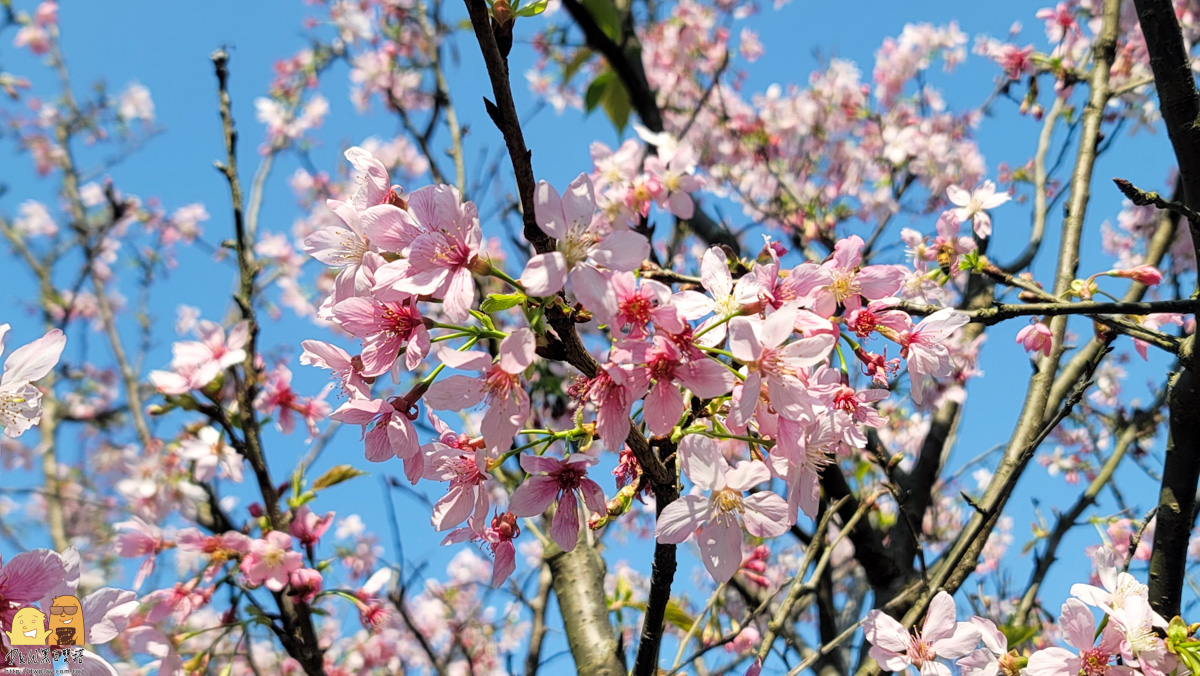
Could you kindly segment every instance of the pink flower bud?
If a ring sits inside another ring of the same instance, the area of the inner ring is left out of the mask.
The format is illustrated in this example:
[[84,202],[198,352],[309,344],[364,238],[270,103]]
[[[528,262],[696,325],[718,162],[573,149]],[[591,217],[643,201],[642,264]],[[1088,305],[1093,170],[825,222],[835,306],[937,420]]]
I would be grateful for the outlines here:
[[1046,356],[1050,355],[1053,342],[1053,336],[1048,326],[1041,322],[1035,321],[1028,326],[1022,329],[1018,334],[1015,342],[1022,344],[1025,350],[1030,353],[1040,352]]
[[1132,279],[1137,282],[1149,286],[1154,286],[1160,284],[1163,278],[1162,272],[1153,266],[1145,265],[1141,265],[1125,270],[1116,270],[1112,272],[1112,276]]

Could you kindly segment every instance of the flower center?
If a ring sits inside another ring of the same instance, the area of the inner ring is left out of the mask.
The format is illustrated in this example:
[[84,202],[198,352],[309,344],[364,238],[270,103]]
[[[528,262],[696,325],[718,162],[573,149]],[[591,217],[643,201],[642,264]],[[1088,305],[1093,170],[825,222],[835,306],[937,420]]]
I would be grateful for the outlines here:
[[1109,671],[1109,663],[1111,655],[1099,648],[1094,648],[1080,654],[1080,676],[1105,676]]
[[856,281],[854,272],[834,268],[834,278],[829,287],[830,291],[838,302],[841,303],[846,299],[860,294],[860,287]]
[[466,455],[460,455],[460,456],[446,460],[444,465],[455,474],[450,481],[450,487],[467,486],[474,486],[483,483],[484,477],[478,468],[473,458]]
[[744,508],[742,496],[739,492],[729,488],[724,488],[713,495],[712,502],[719,514],[723,515],[736,512],[740,513],[744,511]]
[[914,666],[920,667],[927,662],[933,662],[936,658],[936,654],[932,648],[928,643],[924,642],[919,633],[914,632],[907,651],[907,655]]
[[409,337],[420,320],[413,308],[391,303],[383,305],[380,323],[383,332],[389,335],[405,339]]

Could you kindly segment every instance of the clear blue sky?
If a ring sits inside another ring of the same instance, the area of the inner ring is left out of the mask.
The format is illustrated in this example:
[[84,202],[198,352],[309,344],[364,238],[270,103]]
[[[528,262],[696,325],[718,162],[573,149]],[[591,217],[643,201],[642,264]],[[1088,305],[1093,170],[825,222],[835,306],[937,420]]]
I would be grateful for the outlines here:
[[[66,3],[60,13],[68,62],[79,94],[94,80],[103,79],[116,92],[134,80],[150,88],[164,132],[130,160],[108,172],[123,192],[161,199],[168,211],[190,202],[204,202],[213,218],[204,227],[211,242],[232,232],[226,185],[211,163],[223,155],[209,52],[222,45],[230,46],[234,112],[239,123],[243,176],[252,174],[262,128],[254,119],[253,99],[263,94],[272,77],[273,63],[307,45],[302,21],[320,10],[300,3],[254,2],[161,3],[143,0],[100,4]],[[1003,38],[1014,20],[1026,25],[1019,42],[1045,46],[1041,25],[1033,13],[1051,2],[966,3],[944,0],[916,3],[864,2],[849,11],[844,3],[795,1],[778,12],[768,9],[744,23],[759,31],[767,54],[751,68],[746,91],[760,91],[773,82],[805,83],[820,53],[856,60],[868,79],[882,38],[898,35],[906,22],[955,20],[972,39],[981,33]],[[972,387],[952,466],[1008,439],[1027,380],[1028,362],[1012,341],[1021,321],[991,329],[983,360],[984,379]],[[1171,163],[1166,136],[1141,133],[1099,159],[1087,223],[1083,273],[1107,268],[1099,249],[1101,222],[1115,219],[1121,199],[1107,180],[1117,174],[1150,189],[1162,188]],[[151,369],[167,365],[177,302],[199,306],[206,317],[219,318],[227,309],[232,274],[226,266],[213,266],[201,253],[182,254],[180,269],[156,289],[153,305],[160,341],[146,362]],[[612,145],[616,134],[601,115],[581,125],[575,112],[556,117],[550,109],[541,111],[526,130],[537,176],[560,186],[590,166],[588,143],[596,137]],[[378,111],[359,117],[348,99],[347,69],[341,64],[325,76],[322,91],[333,106],[311,155],[318,167],[332,173],[340,168],[340,149],[371,136],[387,137],[399,131],[396,121]],[[501,140],[483,111],[481,97],[489,93],[477,47],[469,35],[459,34],[450,91],[470,132],[471,160],[479,148],[498,149]],[[1041,497],[1047,519],[1050,505],[1068,506],[1081,486],[1069,488],[1033,467],[1013,500],[1014,544],[1008,560],[1016,593],[1023,589],[1031,558],[1016,555],[1029,536],[1032,496]],[[993,176],[999,163],[1019,164],[1033,154],[1037,123],[1015,115],[1015,104],[1000,103],[995,117],[984,120],[977,136]],[[950,77],[935,68],[929,78],[954,110],[979,105],[992,90],[996,67],[974,55]],[[32,198],[54,205],[55,183],[37,178],[9,142],[0,145],[0,178],[8,187],[0,212],[11,218],[22,200]],[[332,491],[317,506],[344,514],[360,512],[392,553],[379,503],[377,476]],[[397,507],[417,525],[404,529],[405,553],[411,561],[427,560],[436,571],[459,549],[442,549],[414,499],[398,496]],[[260,223],[265,230],[288,232],[299,211],[285,182],[298,163],[284,155],[270,179]],[[1098,541],[1094,530],[1084,526],[1067,539],[1059,555],[1065,560],[1041,594],[1048,608],[1058,608],[1070,583],[1086,572],[1080,549]],[[1029,205],[1009,205],[994,213],[997,234],[992,248],[1004,259],[1021,248],[1028,231]],[[32,77],[35,95],[53,97],[53,80],[36,59],[11,47],[12,31],[0,37],[0,63],[4,70]],[[264,345],[282,344],[298,354],[300,336],[329,337],[288,316],[267,328]],[[347,430],[324,456],[316,471],[346,461],[367,468],[355,433]],[[305,450],[301,437],[271,439],[270,456],[278,479]],[[518,42],[512,55],[518,111],[534,110],[522,76],[530,60],[530,47]],[[1146,393],[1144,382],[1161,380],[1167,364],[1155,356],[1148,369],[1131,362],[1128,391]],[[11,311],[0,319],[14,324],[10,347],[35,336],[39,328],[33,318]],[[1156,489],[1147,481],[1133,481],[1125,496],[1142,513],[1152,505]],[[312,394],[325,383],[323,372],[293,364],[298,391]],[[33,287],[21,276],[6,275],[5,303],[28,297]],[[1052,234],[1036,266],[1040,278],[1049,279],[1056,243]],[[649,574],[647,547],[629,548],[630,564]],[[689,587],[698,561],[687,555],[677,578]],[[517,39],[532,36],[535,20],[519,22]],[[89,339],[95,358],[108,359],[99,336]],[[901,224],[932,232],[932,217]],[[110,151],[81,153],[85,165]],[[1116,511],[1110,498],[1103,495],[1100,513]],[[2,484],[25,483],[33,477],[4,477]],[[74,356],[82,341],[73,335],[67,354]],[[1048,227],[1057,228],[1060,216],[1053,213]],[[461,15],[462,8],[451,2],[448,12]],[[1125,474],[1141,475],[1130,463]],[[398,463],[385,469],[399,475]]]

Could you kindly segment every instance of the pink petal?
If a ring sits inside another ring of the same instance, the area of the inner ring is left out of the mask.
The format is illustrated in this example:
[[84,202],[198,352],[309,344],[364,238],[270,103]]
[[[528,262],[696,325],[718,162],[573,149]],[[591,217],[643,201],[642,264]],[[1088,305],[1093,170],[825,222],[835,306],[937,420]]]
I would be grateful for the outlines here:
[[317,340],[306,340],[301,343],[303,350],[300,360],[301,364],[336,370],[344,370],[350,367],[350,355],[342,349],[326,342]]
[[396,456],[404,460],[420,453],[420,446],[415,428],[407,418],[400,413],[391,415],[386,429],[388,441]]
[[527,294],[532,297],[548,297],[562,289],[566,282],[567,274],[567,260],[558,250],[531,257],[519,279]]
[[733,287],[732,276],[728,267],[728,259],[723,249],[715,246],[706,251],[701,262],[701,281],[704,288],[715,298],[722,298],[730,295]]
[[690,362],[677,370],[676,375],[679,381],[696,396],[706,400],[729,393],[732,387],[735,377],[729,370],[711,358],[707,358]]
[[794,303],[789,303],[782,306],[768,317],[762,325],[761,334],[761,343],[768,347],[776,347],[780,345],[792,334],[799,311],[798,305]]
[[499,587],[511,574],[515,569],[515,548],[511,541],[506,541],[495,545],[493,549],[494,561],[492,583],[492,587]]
[[600,485],[590,479],[585,478],[580,481],[579,490],[588,509],[593,513],[603,513],[608,509],[603,490]]
[[738,316],[728,322],[728,343],[730,351],[739,362],[746,364],[756,362],[762,354],[762,346],[759,341],[758,334],[754,325],[749,318]]
[[591,224],[595,215],[596,203],[593,184],[589,176],[582,173],[568,186],[562,197],[561,203],[569,238],[573,234],[586,230]]
[[436,381],[424,396],[426,403],[436,410],[462,410],[473,407],[481,402],[485,396],[484,383],[478,378],[462,375],[455,375]]
[[655,528],[656,541],[666,544],[678,544],[684,541],[701,526],[705,523],[710,505],[709,501],[700,495],[685,495],[666,506],[658,517]]
[[731,422],[740,427],[745,426],[749,421],[761,396],[761,374],[758,370],[749,374],[740,388],[735,387],[730,416]]
[[1079,650],[1088,650],[1093,647],[1095,631],[1095,620],[1091,610],[1077,599],[1070,598],[1063,604],[1059,624],[1060,629],[1065,640],[1069,645]]
[[944,591],[939,591],[931,601],[925,620],[922,626],[922,635],[925,640],[930,643],[952,635],[955,631],[957,608],[952,596]]
[[610,323],[618,310],[617,298],[607,277],[597,269],[588,265],[584,265],[575,270],[571,275],[572,286],[577,298],[587,309],[593,313],[598,321],[602,323]]
[[513,332],[501,342],[499,350],[499,365],[506,372],[512,374],[519,374],[526,370],[534,362],[536,347],[536,339],[532,331],[527,328],[519,328]]
[[567,226],[563,216],[562,202],[559,194],[555,188],[545,181],[540,181],[535,190],[535,220],[544,233],[556,239],[564,239],[567,235]]
[[716,582],[726,582],[734,576],[740,567],[742,556],[741,548],[743,531],[729,514],[722,519],[709,522],[700,528],[697,534],[697,540],[706,567]]
[[684,409],[684,401],[682,393],[671,382],[664,380],[659,380],[651,390],[644,400],[644,416],[650,431],[655,436],[662,436],[669,433],[680,419]]
[[28,604],[39,600],[62,581],[66,572],[60,554],[46,549],[38,549],[16,555],[0,567],[0,593],[6,600],[19,604]]
[[573,550],[577,544],[580,529],[577,499],[572,491],[565,491],[560,499],[550,526],[550,536],[565,553]]
[[910,639],[909,634],[899,622],[882,611],[876,609],[868,612],[863,624],[864,638],[872,645],[894,653],[903,653],[907,651]]
[[559,484],[557,478],[543,475],[531,475],[524,480],[512,494],[509,504],[509,509],[515,516],[530,517],[541,515],[555,500],[559,491]]
[[770,471],[764,462],[756,461],[740,461],[731,469],[726,472],[724,477],[726,485],[733,490],[743,492],[753,487],[770,480]]
[[790,528],[788,504],[781,497],[770,491],[763,491],[744,498],[743,503],[747,509],[742,514],[746,531],[753,536],[765,538],[770,538],[780,536]]
[[13,351],[5,361],[3,375],[0,379],[0,385],[36,381],[48,374],[58,362],[65,345],[66,339],[62,331],[58,329],[52,329],[43,336]]
[[947,189],[947,195],[951,203],[961,207],[967,207],[970,203],[971,196],[969,192],[956,185],[950,185]]
[[976,626],[968,622],[958,622],[951,636],[937,640],[926,638],[930,643],[938,656],[950,659],[956,659],[966,655],[976,648],[980,641],[980,631]]
[[726,464],[715,441],[703,435],[689,434],[682,439],[679,446],[680,461],[682,470],[694,484],[705,490],[718,490],[724,487],[724,472]]
[[564,462],[554,457],[540,456],[524,453],[520,456],[519,463],[526,473],[533,475],[540,474],[548,474],[557,472],[562,469]]
[[462,267],[456,270],[451,277],[449,286],[444,299],[443,306],[448,317],[455,322],[465,321],[470,315],[470,311],[475,299],[475,291],[472,276],[469,269]]
[[473,510],[474,487],[460,485],[451,487],[446,495],[444,496],[434,505],[431,522],[437,532],[443,531],[456,526],[466,520]]
[[638,269],[650,253],[650,243],[645,236],[630,230],[616,230],[603,239],[592,253],[593,260],[601,266],[618,271],[630,271]]

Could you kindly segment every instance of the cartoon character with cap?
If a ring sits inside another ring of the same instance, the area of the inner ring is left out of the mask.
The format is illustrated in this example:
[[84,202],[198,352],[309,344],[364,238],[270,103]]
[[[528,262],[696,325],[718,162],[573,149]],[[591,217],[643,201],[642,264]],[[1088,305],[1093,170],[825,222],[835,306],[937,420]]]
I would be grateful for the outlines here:
[[45,615],[36,608],[28,607],[19,610],[13,618],[11,631],[5,632],[9,639],[12,646],[47,645],[47,638],[52,633],[46,630]]
[[60,596],[54,598],[50,612],[50,629],[52,633],[51,642],[57,645],[83,645],[85,641],[85,630],[82,610],[79,600],[74,596]]

